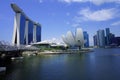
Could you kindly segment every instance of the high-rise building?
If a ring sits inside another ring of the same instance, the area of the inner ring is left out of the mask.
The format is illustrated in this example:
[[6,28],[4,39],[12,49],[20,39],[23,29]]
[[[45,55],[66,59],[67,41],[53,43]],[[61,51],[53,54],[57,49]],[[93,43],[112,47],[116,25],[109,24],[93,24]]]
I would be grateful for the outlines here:
[[89,36],[87,32],[85,31],[83,32],[84,38],[84,47],[89,47]]
[[115,37],[115,35],[111,33],[110,34],[110,29],[108,28],[105,29],[106,33],[106,37],[104,31],[105,30],[98,30],[96,35],[93,36],[94,44],[94,46],[101,47],[115,47],[120,46],[120,37]]
[[93,36],[94,46],[97,46],[97,35],[95,35]]
[[107,46],[110,45],[110,29],[108,28],[106,28],[106,44]]
[[15,12],[14,25],[13,38],[12,43],[15,45],[27,45],[31,43],[34,43],[42,41],[41,40],[41,25],[40,24],[35,22],[28,18],[22,10],[23,9],[21,9],[15,4],[11,4],[11,6],[14,12]]
[[104,30],[98,30],[97,33],[97,45],[100,47],[105,47],[105,35]]
[[113,42],[114,43],[118,46],[120,46],[120,37],[114,37]]
[[115,39],[115,35],[111,33],[109,35],[110,40],[109,41],[109,45],[111,45],[112,44],[114,39]]

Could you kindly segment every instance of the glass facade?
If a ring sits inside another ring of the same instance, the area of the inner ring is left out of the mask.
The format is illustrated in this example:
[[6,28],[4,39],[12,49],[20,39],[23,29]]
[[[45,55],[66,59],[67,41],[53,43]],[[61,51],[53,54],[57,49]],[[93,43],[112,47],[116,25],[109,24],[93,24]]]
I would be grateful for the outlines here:
[[20,44],[24,44],[22,45],[26,44],[26,42],[25,39],[26,41],[25,34],[25,23],[26,19],[24,15],[21,14],[20,21]]
[[101,47],[115,47],[120,46],[120,37],[115,37],[115,35],[111,33],[110,34],[110,29],[108,28],[105,29],[106,33],[106,37],[105,34],[104,30],[98,30],[96,35],[93,36],[94,44],[94,46]]
[[109,45],[110,43],[110,29],[108,28],[106,28],[106,45]]
[[95,35],[93,36],[94,46],[97,46],[97,35]]
[[[13,4],[11,5],[16,14],[15,16],[14,27],[13,38],[12,42],[15,46],[16,44],[19,45],[27,45],[34,42],[32,41],[35,40],[37,40],[35,42],[40,42],[41,40],[41,26],[39,25],[38,24],[35,30],[34,25],[35,22],[30,20],[25,14],[17,5]],[[27,19],[27,23],[26,21]]]
[[87,32],[85,31],[83,32],[84,38],[84,47],[89,47],[89,36]]
[[33,22],[29,21],[28,26],[28,44],[32,43],[33,41],[33,25],[34,27]]
[[100,47],[104,47],[105,45],[105,35],[104,30],[98,30],[97,33],[97,40],[98,44],[96,44]]
[[40,42],[41,40],[41,26],[38,25],[36,28],[36,42]]

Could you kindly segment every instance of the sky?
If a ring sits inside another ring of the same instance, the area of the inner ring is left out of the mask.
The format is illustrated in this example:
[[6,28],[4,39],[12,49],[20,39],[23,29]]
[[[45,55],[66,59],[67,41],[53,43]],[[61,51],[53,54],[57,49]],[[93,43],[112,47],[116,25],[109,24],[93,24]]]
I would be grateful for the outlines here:
[[120,36],[120,0],[0,0],[0,28],[1,26],[0,33],[0,41],[2,41],[3,40],[11,43],[12,39],[13,30],[14,24],[14,19],[15,13],[12,9],[10,5],[12,3],[14,3],[18,5],[31,20],[38,22],[42,25],[42,41],[45,40],[51,40],[62,41],[61,37],[62,35],[66,35],[67,31],[72,31],[75,35],[75,30],[78,28],[82,28],[83,30],[88,32],[89,36],[90,45],[93,45],[93,35],[95,35],[97,30],[101,29],[110,28],[110,32],[114,34],[116,35],[114,36]]

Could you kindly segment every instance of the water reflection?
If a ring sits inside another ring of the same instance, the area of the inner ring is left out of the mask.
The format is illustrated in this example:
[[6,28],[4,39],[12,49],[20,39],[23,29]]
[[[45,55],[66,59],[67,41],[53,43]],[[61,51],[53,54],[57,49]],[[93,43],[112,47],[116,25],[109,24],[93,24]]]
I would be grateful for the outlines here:
[[120,72],[119,67],[120,69],[120,52],[119,54],[120,49],[119,48],[117,49],[95,49],[95,51],[90,53],[78,54],[69,54],[53,55],[49,55],[33,56],[25,57],[23,60],[19,61],[13,61],[8,67],[5,75],[1,77],[4,79],[1,79],[0,77],[0,80],[119,80],[120,78],[119,76]]

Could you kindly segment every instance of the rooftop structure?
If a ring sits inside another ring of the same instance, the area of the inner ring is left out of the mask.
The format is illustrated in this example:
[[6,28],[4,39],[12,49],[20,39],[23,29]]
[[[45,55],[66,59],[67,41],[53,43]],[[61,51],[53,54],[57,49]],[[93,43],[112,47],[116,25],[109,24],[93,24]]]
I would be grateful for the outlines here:
[[16,4],[11,4],[11,6],[14,12],[15,12],[14,25],[13,37],[12,42],[14,45],[19,45],[17,46],[22,45],[27,45],[33,43],[40,42],[41,40],[41,25],[38,23],[33,21],[27,16],[26,15],[23,11],[23,10],[19,8]]

